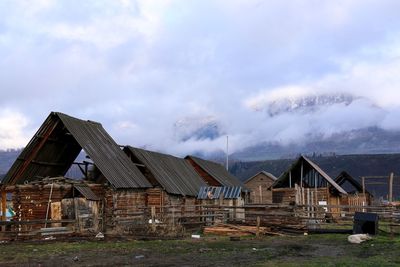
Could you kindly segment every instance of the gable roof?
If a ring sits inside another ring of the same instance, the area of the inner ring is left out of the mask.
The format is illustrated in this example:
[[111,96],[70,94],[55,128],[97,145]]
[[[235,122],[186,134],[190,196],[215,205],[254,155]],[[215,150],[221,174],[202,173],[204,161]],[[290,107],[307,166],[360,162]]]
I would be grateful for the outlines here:
[[236,177],[232,175],[221,165],[217,163],[199,158],[194,156],[186,156],[185,159],[192,159],[197,165],[211,176],[216,180],[223,186],[238,186],[243,187],[243,184]]
[[319,174],[323,179],[340,193],[345,195],[348,193],[341,187],[327,174],[316,164],[306,157],[302,155],[290,166],[288,170],[283,173],[275,182],[271,187],[278,187],[283,185],[285,181],[289,180],[289,173],[300,166],[302,162],[307,164]]
[[63,176],[68,170],[79,153],[83,149],[91,159],[107,180],[114,188],[136,188],[151,187],[151,185],[105,130],[100,123],[90,121],[86,121],[71,117],[65,114],[57,112],[51,112],[50,114],[14,163],[4,179],[4,184],[10,185],[20,183],[29,180],[46,177]]
[[[347,180],[356,190],[358,192],[363,192],[363,189],[361,184],[357,181],[349,174],[345,171],[343,171],[336,177],[335,181],[338,185],[343,186]],[[366,190],[364,191],[369,194],[371,194]],[[346,191],[349,193],[349,190]]]
[[127,146],[125,147],[123,151],[132,153],[151,173],[154,177],[168,193],[175,194],[179,194],[185,196],[196,196],[202,186],[206,186],[206,184],[193,167],[184,159],[170,155]]
[[257,173],[246,180],[245,179],[244,184],[248,183],[249,182],[257,176],[261,174],[263,174],[267,177],[271,179],[272,181],[276,181],[277,179],[277,177],[276,177],[272,174],[268,172],[264,171],[261,171]]

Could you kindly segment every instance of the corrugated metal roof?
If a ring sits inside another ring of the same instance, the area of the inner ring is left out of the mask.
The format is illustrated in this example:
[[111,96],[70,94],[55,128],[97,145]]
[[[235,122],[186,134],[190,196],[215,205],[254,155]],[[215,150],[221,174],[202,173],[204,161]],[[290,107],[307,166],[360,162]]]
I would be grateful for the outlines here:
[[52,112],[45,121],[14,163],[5,178],[4,184],[12,184],[21,183],[27,180],[31,180],[46,177],[64,176],[82,149],[87,153],[104,176],[114,188],[136,188],[151,187],[151,185],[115,142],[107,133],[100,123],[80,120],[61,113]]
[[222,185],[225,186],[238,186],[243,187],[243,185],[236,177],[231,174],[221,165],[217,163],[192,156],[187,156],[186,158],[191,159],[206,172],[210,175]]
[[224,187],[208,187],[204,186],[206,187],[201,187],[199,192],[197,196],[198,199],[219,199],[221,196],[225,199],[236,199],[240,197],[242,192],[242,187],[238,186]]
[[97,201],[101,199],[91,190],[89,186],[81,184],[76,184],[75,183],[74,188],[82,194],[86,199],[91,200]]
[[151,173],[154,177],[168,193],[191,196],[196,196],[200,187],[206,185],[205,183],[192,166],[186,160],[169,155],[128,146],[124,148],[124,152],[132,153]]
[[300,158],[293,163],[290,168],[279,177],[274,183],[271,187],[275,187],[282,183],[284,181],[289,179],[289,172],[296,168],[303,160],[307,163],[317,172],[332,186],[339,192],[343,194],[347,195],[347,192],[341,187],[327,174],[316,164],[306,157],[304,156],[300,156]]

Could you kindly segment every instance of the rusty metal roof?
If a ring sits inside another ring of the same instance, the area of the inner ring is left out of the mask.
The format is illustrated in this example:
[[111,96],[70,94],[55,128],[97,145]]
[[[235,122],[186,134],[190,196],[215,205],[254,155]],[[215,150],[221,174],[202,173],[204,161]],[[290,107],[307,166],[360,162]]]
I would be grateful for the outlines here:
[[135,163],[143,164],[151,173],[158,182],[168,193],[186,196],[196,196],[201,186],[205,186],[206,184],[191,165],[186,160],[170,155],[127,146],[123,150],[129,155],[130,155]]
[[71,117],[62,113],[52,112],[45,121],[14,163],[4,179],[4,184],[10,185],[38,179],[45,177],[64,176],[82,149],[84,150],[111,185],[115,188],[136,188],[151,187],[151,185],[105,130],[100,123],[90,121],[86,121]]
[[83,195],[86,199],[91,200],[97,201],[100,200],[100,197],[99,197],[91,190],[89,186],[82,184],[74,184],[74,188]]
[[239,180],[239,179],[234,176],[227,171],[223,166],[217,163],[207,160],[202,159],[194,156],[188,156],[185,158],[189,159],[191,159],[202,169],[216,180],[223,186],[238,186],[243,187],[243,185]]

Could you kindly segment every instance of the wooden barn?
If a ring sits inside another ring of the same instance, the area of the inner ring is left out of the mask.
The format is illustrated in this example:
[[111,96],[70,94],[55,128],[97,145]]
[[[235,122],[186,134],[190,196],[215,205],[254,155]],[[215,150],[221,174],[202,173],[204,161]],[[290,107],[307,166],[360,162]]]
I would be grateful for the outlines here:
[[[58,112],[52,112],[47,118],[17,159],[3,180],[2,194],[11,194],[14,209],[16,213],[14,220],[29,222],[36,221],[41,223],[27,225],[25,230],[35,230],[49,225],[41,222],[50,219],[58,221],[72,219],[79,221],[81,218],[91,222],[93,229],[110,232],[124,230],[123,222],[130,218],[138,211],[147,205],[146,190],[153,186],[126,155],[98,122],[80,120]],[[64,176],[82,150],[87,154],[88,160],[78,164],[82,172],[83,179],[79,182],[64,178]]]
[[186,156],[185,158],[195,169],[208,186],[220,186],[233,187],[237,186],[239,187],[243,187],[242,182],[237,178],[231,174],[221,165],[217,163],[207,160],[202,159],[194,156]]
[[347,198],[341,198],[341,205],[354,205],[361,206],[370,205],[373,200],[373,196],[355,179],[349,174],[345,171],[343,171],[336,177],[335,182],[345,190],[348,194]]
[[198,193],[198,198],[203,205],[219,205],[227,207],[236,207],[229,210],[230,218],[239,219],[244,219],[244,210],[238,207],[244,206],[246,195],[248,194],[248,190],[244,186],[241,181],[228,172],[223,166],[217,163],[192,156],[184,157],[195,169],[208,186],[202,188]]
[[244,182],[244,184],[249,191],[250,191],[249,198],[247,202],[251,204],[267,204],[272,203],[272,193],[270,189],[271,185],[278,179],[274,175],[268,172],[264,171],[260,171],[260,172],[251,177]]
[[[349,194],[341,187],[326,173],[317,165],[305,156],[301,156],[291,167],[279,177],[272,186],[272,195],[273,203],[296,205],[340,205],[342,197],[346,196]],[[338,210],[336,209],[329,210],[337,214]]]
[[158,212],[163,206],[169,206],[173,208],[176,215],[181,214],[187,215],[194,211],[196,203],[196,197],[201,187],[206,186],[206,184],[189,162],[184,159],[170,155],[127,146],[123,150],[129,156],[133,163],[137,166],[152,185],[153,187],[146,190],[147,194],[147,206],[156,207]]

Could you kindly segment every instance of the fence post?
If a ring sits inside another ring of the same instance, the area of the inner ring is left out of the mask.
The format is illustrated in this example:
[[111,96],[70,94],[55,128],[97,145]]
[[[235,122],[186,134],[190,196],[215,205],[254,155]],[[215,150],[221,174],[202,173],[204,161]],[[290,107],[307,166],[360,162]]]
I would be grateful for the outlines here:
[[259,238],[260,232],[260,216],[257,216],[257,224],[256,233],[256,237]]
[[388,199],[389,197],[388,201],[391,202],[393,201],[393,181],[394,173],[392,173],[394,172],[390,173],[389,180],[389,195]]

